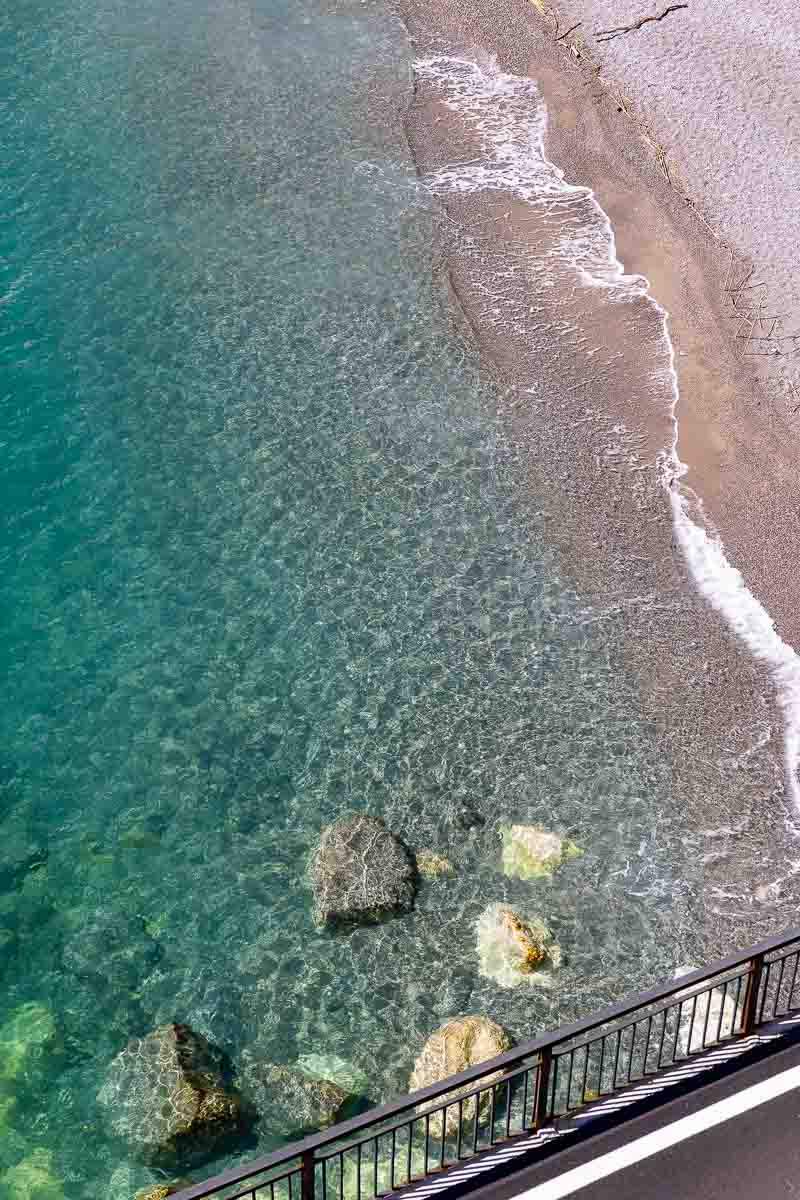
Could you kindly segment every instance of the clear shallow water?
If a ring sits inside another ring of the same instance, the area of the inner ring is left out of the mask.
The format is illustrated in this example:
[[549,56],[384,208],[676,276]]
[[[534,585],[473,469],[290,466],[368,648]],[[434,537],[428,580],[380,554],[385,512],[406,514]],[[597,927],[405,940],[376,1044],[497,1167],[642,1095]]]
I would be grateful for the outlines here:
[[[698,868],[670,787],[670,767],[617,666],[614,622],[600,622],[564,577],[529,486],[536,460],[516,443],[499,394],[450,308],[438,247],[436,204],[419,183],[403,134],[410,61],[402,28],[380,8],[299,9],[274,3],[98,5],[71,1],[15,5],[0,18],[3,117],[1,338],[4,526],[0,554],[2,741],[0,1024],[25,1001],[51,1010],[58,1036],[22,1079],[0,1156],[2,1170],[44,1146],[68,1196],[125,1196],[152,1177],[107,1138],[94,1098],[110,1060],[127,1039],[163,1020],[186,1020],[231,1053],[255,1045],[266,1061],[290,1062],[304,1052],[341,1054],[367,1072],[372,1101],[404,1089],[421,1039],[453,1013],[485,1010],[522,1037],[674,969],[685,957]],[[337,937],[313,929],[304,867],[323,823],[355,807],[379,814],[410,843],[447,853],[457,876],[422,886],[414,915]],[[477,975],[474,921],[488,901],[505,898],[547,918],[567,957],[552,993],[502,991]],[[499,872],[498,823],[533,819],[570,832],[588,851],[547,886],[508,881]]]

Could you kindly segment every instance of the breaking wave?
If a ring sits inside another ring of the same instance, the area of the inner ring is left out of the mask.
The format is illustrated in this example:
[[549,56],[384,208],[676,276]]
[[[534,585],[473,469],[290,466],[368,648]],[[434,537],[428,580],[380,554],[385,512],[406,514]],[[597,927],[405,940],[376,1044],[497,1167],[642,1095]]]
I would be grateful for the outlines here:
[[[534,80],[501,72],[492,62],[480,63],[453,56],[441,55],[415,60],[416,77],[440,91],[443,102],[469,123],[481,138],[484,155],[467,161],[446,164],[428,175],[427,184],[435,195],[478,193],[489,189],[507,192],[528,204],[545,208],[556,221],[563,212],[564,233],[546,253],[572,262],[587,285],[608,287],[620,297],[645,297],[657,313],[662,324],[665,358],[658,373],[664,376],[670,391],[674,439],[659,457],[656,470],[669,499],[675,531],[692,576],[702,596],[720,614],[753,655],[769,668],[785,723],[785,763],[787,787],[796,808],[800,812],[800,655],[780,637],[768,612],[748,588],[740,571],[727,559],[722,541],[704,512],[701,498],[680,482],[688,469],[678,455],[678,420],[679,388],[669,327],[669,314],[650,293],[649,281],[641,275],[627,275],[617,253],[612,225],[591,190],[568,183],[562,171],[546,157],[544,145],[548,113]],[[575,207],[589,204],[592,216],[575,233]]]

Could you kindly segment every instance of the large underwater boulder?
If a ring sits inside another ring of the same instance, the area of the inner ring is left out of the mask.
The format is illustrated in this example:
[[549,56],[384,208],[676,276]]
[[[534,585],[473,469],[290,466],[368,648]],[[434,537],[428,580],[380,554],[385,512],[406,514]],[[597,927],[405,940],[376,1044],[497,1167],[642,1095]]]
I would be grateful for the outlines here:
[[507,988],[518,986],[524,983],[552,986],[553,980],[552,971],[561,963],[561,952],[546,925],[539,918],[523,916],[506,905],[495,903],[487,907],[477,921],[477,948],[480,974]]
[[513,824],[501,827],[500,832],[502,840],[502,870],[508,876],[526,879],[551,876],[556,869],[566,862],[583,854],[583,850],[570,839],[536,825]]
[[343,818],[324,828],[310,867],[310,879],[314,897],[314,919],[318,925],[334,925],[344,923],[374,923],[392,914],[408,911],[413,907],[416,885],[416,872],[412,858],[405,846],[379,819],[363,814],[354,814]]
[[[427,1040],[416,1062],[409,1080],[409,1091],[414,1091],[431,1085],[509,1050],[514,1043],[506,1030],[490,1019],[479,1015],[470,1015],[450,1020],[434,1032]],[[474,1089],[477,1084],[471,1083],[427,1104],[420,1105],[417,1110],[420,1114],[446,1100],[456,1100],[461,1095]],[[458,1104],[447,1109],[446,1133],[457,1133],[459,1120]],[[463,1122],[475,1119],[475,1097],[463,1103]],[[430,1131],[435,1136],[440,1136],[442,1128],[442,1113],[436,1113],[430,1119]],[[489,1105],[489,1092],[481,1096],[481,1112]],[[486,1084],[498,1078],[499,1072],[486,1077]]]
[[258,1115],[264,1128],[276,1135],[290,1137],[318,1131],[334,1124],[348,1099],[348,1092],[329,1079],[313,1077],[296,1067],[265,1063],[252,1051],[244,1050],[239,1057],[237,1078],[243,1093]]
[[222,1055],[187,1025],[165,1023],[144,1037],[133,1039],[111,1062],[105,1082],[98,1095],[98,1101],[106,1110],[112,1132],[127,1142],[132,1152],[141,1160],[155,1166],[163,1166],[200,1161],[210,1156],[239,1131],[244,1121],[240,1096],[224,1081]]

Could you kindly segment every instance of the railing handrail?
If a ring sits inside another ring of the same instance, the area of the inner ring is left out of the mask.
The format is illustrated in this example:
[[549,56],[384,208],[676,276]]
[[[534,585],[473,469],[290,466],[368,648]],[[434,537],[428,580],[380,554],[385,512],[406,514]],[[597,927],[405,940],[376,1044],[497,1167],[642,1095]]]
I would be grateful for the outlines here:
[[302,1158],[347,1136],[369,1128],[484,1077],[520,1063],[556,1046],[662,1000],[691,990],[694,986],[800,940],[800,927],[782,933],[642,992],[635,993],[584,1018],[520,1044],[503,1053],[426,1087],[377,1107],[239,1166],[234,1167],[173,1194],[173,1200],[199,1200],[232,1185],[248,1180],[273,1168]]

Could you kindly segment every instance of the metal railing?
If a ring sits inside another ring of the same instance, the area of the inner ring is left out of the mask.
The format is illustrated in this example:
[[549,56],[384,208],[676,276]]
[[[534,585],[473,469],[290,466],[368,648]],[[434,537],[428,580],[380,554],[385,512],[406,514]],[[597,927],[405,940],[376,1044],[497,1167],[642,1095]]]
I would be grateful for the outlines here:
[[576,1112],[594,1099],[616,1092],[694,1056],[712,1046],[746,1037],[757,1027],[793,1011],[800,995],[800,929],[776,937],[642,993],[636,994],[589,1017],[535,1039],[447,1079],[176,1193],[173,1200],[197,1200],[208,1196],[236,1200],[374,1200],[471,1157],[491,1147],[533,1132],[558,1118]]

